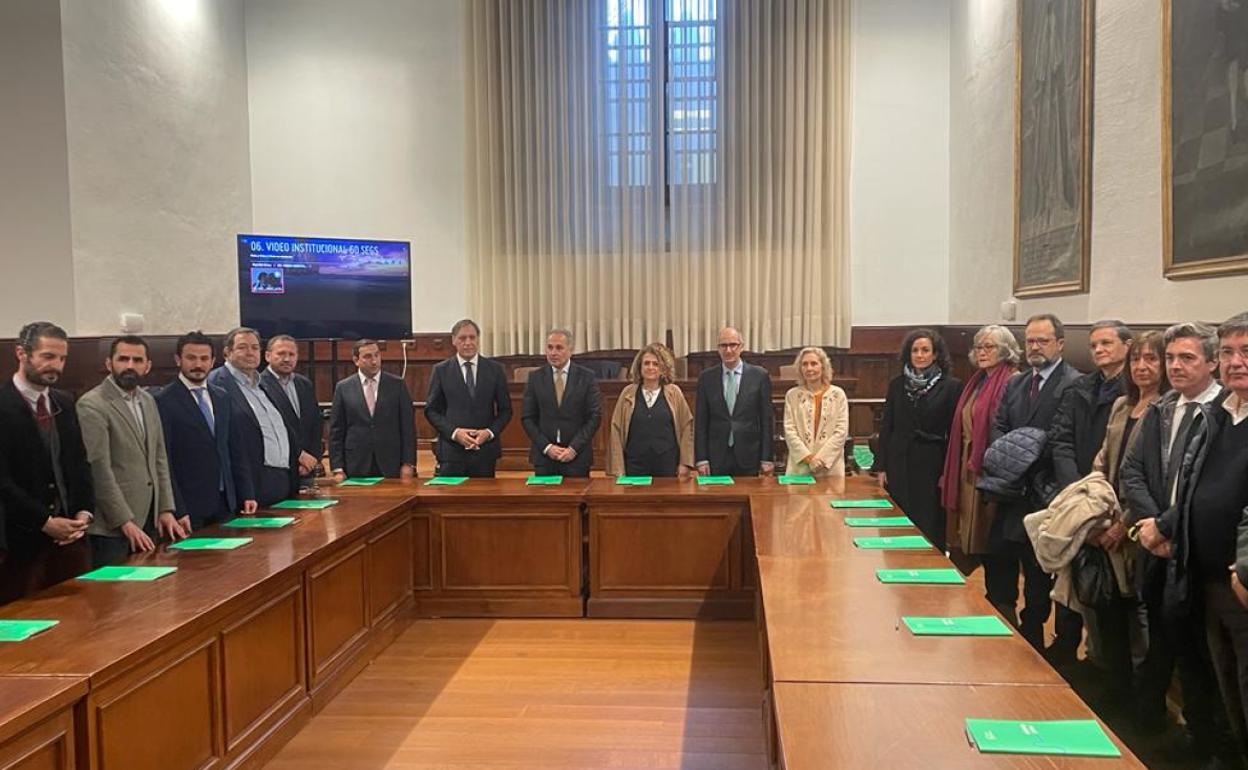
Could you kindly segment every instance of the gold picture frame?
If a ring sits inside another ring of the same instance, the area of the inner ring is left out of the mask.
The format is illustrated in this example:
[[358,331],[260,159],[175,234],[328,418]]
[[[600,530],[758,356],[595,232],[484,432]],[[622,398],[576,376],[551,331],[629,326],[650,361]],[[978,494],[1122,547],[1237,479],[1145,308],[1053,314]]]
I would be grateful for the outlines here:
[[[1224,158],[1234,151],[1243,157],[1248,148],[1248,138],[1236,140],[1228,124],[1226,139],[1213,141],[1212,153],[1202,144],[1210,137],[1204,124],[1210,114],[1218,115],[1217,108],[1211,111],[1206,98],[1210,84],[1195,80],[1196,88],[1205,88],[1205,93],[1182,93],[1180,99],[1200,101],[1198,105],[1186,107],[1200,111],[1201,135],[1197,138],[1195,129],[1182,131],[1176,157],[1175,126],[1176,107],[1174,78],[1176,66],[1174,43],[1175,18],[1173,0],[1162,0],[1162,107],[1163,275],[1170,280],[1187,280],[1248,272],[1248,246],[1232,247],[1224,241],[1238,239],[1248,242],[1248,221],[1212,222],[1217,213],[1205,210],[1185,211],[1183,221],[1177,222],[1176,208],[1191,197],[1201,200],[1216,199],[1229,208],[1248,206],[1248,182],[1241,186],[1231,183],[1243,197],[1228,203],[1225,194],[1202,195],[1196,184],[1209,184],[1210,161],[1217,158],[1219,145]],[[1217,33],[1231,35],[1225,28],[1225,20],[1213,19],[1210,37],[1193,46],[1184,61],[1189,66],[1218,55]],[[1221,250],[1235,253],[1209,257],[1175,253],[1189,249],[1194,251],[1219,250],[1218,239],[1222,239]],[[1236,22],[1241,25],[1248,24],[1248,4],[1234,11],[1222,10],[1228,14],[1242,14]],[[1222,49],[1228,60],[1221,70],[1213,69],[1225,86],[1227,67],[1231,64],[1225,41]],[[1248,58],[1248,41],[1242,41],[1241,58]],[[1240,105],[1241,120],[1248,124],[1248,109]],[[1203,247],[1185,242],[1196,237],[1205,239]],[[1193,187],[1181,196],[1176,195],[1176,187]],[[1248,171],[1240,169],[1236,175],[1248,181]],[[1248,61],[1240,61],[1242,87],[1243,69],[1248,69]],[[1184,249],[1177,249],[1176,239],[1185,241]],[[1189,75],[1184,81],[1190,85],[1194,79]],[[1240,100],[1248,100],[1248,93],[1243,93]],[[1181,161],[1182,169],[1176,169],[1176,163]],[[1228,117],[1229,109],[1220,116]],[[1218,224],[1225,225],[1220,233]],[[1197,174],[1207,175],[1197,180]],[[1184,6],[1189,11],[1195,6]]]
[[[1013,276],[1013,293],[1018,298],[1088,293],[1090,280],[1092,83],[1094,0],[1016,0]],[[1044,46],[1062,53],[1048,64],[1062,76],[1067,59],[1077,62],[1080,72],[1072,76],[1025,80],[1024,66]],[[1078,133],[1072,148],[1061,141],[1059,129],[1069,119],[1065,112],[1073,106],[1079,112],[1075,119]],[[1072,220],[1036,233],[1039,218],[1052,218],[1055,208],[1065,209],[1056,213]],[[1024,24],[1030,12],[1045,11],[1045,28],[1039,31]],[[1056,22],[1054,9],[1061,5],[1077,7],[1077,14],[1064,14],[1065,25]],[[1038,136],[1043,128],[1056,140],[1044,146]],[[1060,186],[1063,206],[1053,206],[1053,190]],[[1067,34],[1072,16],[1077,19],[1078,36]],[[1059,178],[1046,178],[1039,168],[1046,166]],[[1030,120],[1043,110],[1050,121]],[[1037,147],[1048,150],[1057,157],[1044,157]],[[1029,93],[1034,83],[1042,94]],[[1063,46],[1078,44],[1077,53]],[[1049,196],[1048,206],[1040,200]]]

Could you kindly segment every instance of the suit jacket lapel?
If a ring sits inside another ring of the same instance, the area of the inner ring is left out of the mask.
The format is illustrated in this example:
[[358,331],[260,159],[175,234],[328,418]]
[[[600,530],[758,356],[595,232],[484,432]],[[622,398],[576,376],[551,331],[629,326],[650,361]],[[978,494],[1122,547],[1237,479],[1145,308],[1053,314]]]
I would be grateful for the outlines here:
[[126,401],[124,397],[108,388],[102,391],[110,406],[117,414],[123,423],[128,426],[133,437],[140,447],[146,446],[140,427],[136,424],[136,419]]

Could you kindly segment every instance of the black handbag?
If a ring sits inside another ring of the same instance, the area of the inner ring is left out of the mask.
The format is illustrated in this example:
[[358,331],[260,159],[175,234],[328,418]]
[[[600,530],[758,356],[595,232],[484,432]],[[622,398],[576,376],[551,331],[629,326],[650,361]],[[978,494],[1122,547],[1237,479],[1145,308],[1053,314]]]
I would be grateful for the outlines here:
[[1088,545],[1083,545],[1073,559],[1070,566],[1074,593],[1081,605],[1093,608],[1107,607],[1118,598],[1118,586],[1109,555],[1104,549]]

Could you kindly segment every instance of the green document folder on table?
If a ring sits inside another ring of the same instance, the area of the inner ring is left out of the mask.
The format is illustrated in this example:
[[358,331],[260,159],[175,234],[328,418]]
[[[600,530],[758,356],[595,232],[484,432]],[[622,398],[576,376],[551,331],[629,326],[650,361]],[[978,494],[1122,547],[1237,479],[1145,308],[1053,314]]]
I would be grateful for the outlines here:
[[1064,720],[1028,721],[977,719],[967,718],[966,733],[973,746],[983,753],[1028,754],[1103,757],[1121,757],[1121,752],[1113,743],[1099,723],[1094,720]]
[[531,475],[526,480],[526,485],[561,485],[563,481],[563,477],[558,475],[546,476]]
[[856,445],[853,448],[853,457],[855,462],[861,469],[866,470],[870,469],[874,464],[874,456],[869,447],[864,445]]
[[965,578],[954,568],[897,569],[876,569],[877,578],[884,584],[925,584],[948,585],[962,585],[966,583]]
[[875,550],[889,550],[893,549],[912,550],[920,550],[933,548],[923,535],[905,535],[893,537],[855,537],[853,541],[855,546],[862,549]]
[[627,486],[651,486],[653,481],[653,476],[622,476],[617,477],[616,484]]
[[987,616],[927,617],[906,616],[902,621],[915,636],[1011,636],[1012,632],[998,616]]
[[312,498],[314,499],[292,499],[284,500],[271,506],[272,509],[303,510],[321,510],[336,505],[339,501],[336,499]]
[[877,498],[878,499],[842,499],[830,501],[831,507],[835,509],[892,509],[893,505],[889,500]]
[[424,486],[457,486],[468,482],[468,477],[435,476],[424,483]]
[[79,579],[98,581],[147,582],[156,580],[176,571],[177,567],[167,566],[153,567],[135,566],[105,566],[79,576]]
[[200,551],[205,550],[233,550],[254,541],[252,537],[243,537],[221,538],[193,537],[170,544],[168,549],[175,550]]
[[905,516],[887,516],[885,517],[847,517],[843,520],[848,527],[909,527],[914,526],[912,521]]
[[778,482],[783,485],[812,485],[816,483],[816,479],[812,476],[806,475],[779,475]]
[[698,476],[697,481],[698,485],[730,485],[734,484],[733,478],[730,476],[714,476],[708,475],[706,476]]
[[289,525],[297,520],[293,517],[239,517],[222,524],[223,528],[239,529],[240,528],[259,528],[263,529],[274,528],[281,528]]
[[370,486],[378,484],[384,480],[384,477],[364,477],[360,478],[349,478],[339,483],[339,486]]
[[41,632],[58,624],[59,620],[38,620],[0,619],[0,642],[21,642]]

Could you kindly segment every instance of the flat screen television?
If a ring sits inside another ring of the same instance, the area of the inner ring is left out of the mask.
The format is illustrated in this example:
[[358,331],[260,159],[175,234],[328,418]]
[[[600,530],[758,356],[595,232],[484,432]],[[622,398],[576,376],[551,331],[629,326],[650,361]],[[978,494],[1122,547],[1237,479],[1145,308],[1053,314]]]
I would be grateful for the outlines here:
[[301,338],[400,339],[411,337],[410,242],[239,234],[237,241],[239,268],[240,316],[242,325],[257,329],[265,339],[280,332]]

